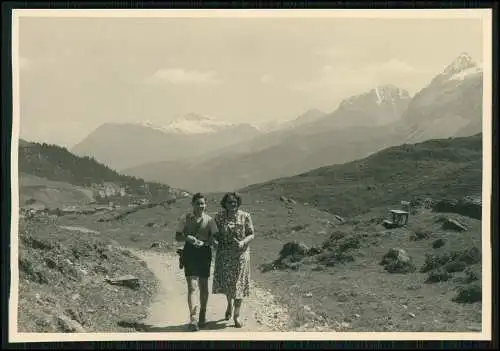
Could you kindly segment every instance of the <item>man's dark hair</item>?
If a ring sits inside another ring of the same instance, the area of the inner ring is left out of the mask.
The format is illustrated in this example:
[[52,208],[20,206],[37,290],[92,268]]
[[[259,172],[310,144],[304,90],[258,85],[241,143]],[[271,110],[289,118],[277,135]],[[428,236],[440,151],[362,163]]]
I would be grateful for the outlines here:
[[228,198],[230,197],[234,197],[237,201],[238,207],[240,207],[242,202],[242,196],[235,192],[227,192],[223,197],[220,202],[221,207],[225,209],[226,209],[226,203]]
[[192,200],[192,204],[196,204],[194,203],[200,199],[205,199],[204,195],[200,193],[197,193],[193,195]]

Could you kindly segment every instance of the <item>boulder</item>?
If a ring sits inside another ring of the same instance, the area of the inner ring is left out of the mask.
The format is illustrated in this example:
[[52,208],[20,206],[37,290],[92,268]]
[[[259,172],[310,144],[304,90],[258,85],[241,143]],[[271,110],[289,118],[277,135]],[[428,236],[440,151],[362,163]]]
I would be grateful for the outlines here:
[[135,289],[139,288],[140,284],[139,279],[132,275],[124,275],[113,279],[109,278],[106,279],[107,282],[113,285],[118,285],[125,286],[130,288]]
[[467,227],[456,220],[449,218],[447,218],[443,223],[442,228],[448,230],[461,231],[465,231],[469,229]]
[[385,270],[391,273],[408,273],[415,272],[416,268],[411,258],[406,251],[400,248],[391,248],[386,255],[384,255],[380,263],[381,265],[385,266]]
[[85,333],[86,331],[81,324],[63,314],[57,316],[57,322],[59,326],[64,332],[69,333]]

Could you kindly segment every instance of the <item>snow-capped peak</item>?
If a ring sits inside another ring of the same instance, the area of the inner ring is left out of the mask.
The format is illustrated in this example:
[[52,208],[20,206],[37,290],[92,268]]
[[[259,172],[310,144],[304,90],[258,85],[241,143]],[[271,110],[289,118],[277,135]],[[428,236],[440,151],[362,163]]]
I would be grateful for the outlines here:
[[157,130],[164,132],[166,132],[165,128],[156,124],[153,123],[149,121],[145,121],[141,123],[139,123],[139,124],[145,127],[146,127]]
[[377,104],[381,104],[384,102],[393,102],[396,100],[407,99],[411,98],[409,92],[396,86],[391,84],[379,86],[374,89],[375,94],[377,98]]
[[463,52],[458,56],[454,60],[454,61],[445,68],[442,75],[448,76],[452,76],[456,74],[461,73],[465,71],[471,72],[473,71],[477,71],[478,65],[472,58],[468,53]]
[[185,115],[180,116],[169,123],[163,128],[166,132],[174,133],[191,134],[196,134],[213,133],[232,126],[234,124],[224,121],[209,116],[190,113]]

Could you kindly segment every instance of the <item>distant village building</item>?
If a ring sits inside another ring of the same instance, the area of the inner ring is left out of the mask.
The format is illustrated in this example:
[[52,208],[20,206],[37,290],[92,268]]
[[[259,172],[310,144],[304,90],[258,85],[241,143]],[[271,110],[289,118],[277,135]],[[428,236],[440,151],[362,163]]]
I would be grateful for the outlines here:
[[112,182],[105,182],[101,184],[95,184],[97,183],[92,184],[92,188],[96,197],[105,198],[109,197],[120,196],[122,197],[127,195],[127,192],[125,187],[114,183]]

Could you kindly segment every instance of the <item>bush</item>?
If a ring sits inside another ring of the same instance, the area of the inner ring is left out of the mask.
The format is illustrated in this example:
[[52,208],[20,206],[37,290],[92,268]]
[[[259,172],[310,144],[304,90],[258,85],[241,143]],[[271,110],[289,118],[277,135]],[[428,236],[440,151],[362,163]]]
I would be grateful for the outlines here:
[[443,269],[438,269],[429,272],[428,277],[425,282],[428,283],[434,283],[448,281],[452,276],[451,274]]
[[443,267],[445,271],[451,273],[460,272],[464,271],[467,267],[467,265],[465,262],[459,261],[453,261],[444,265]]
[[297,256],[302,257],[306,256],[309,251],[309,248],[303,243],[296,241],[285,243],[279,253],[280,258],[283,258],[291,256]]
[[379,265],[385,266],[385,270],[390,273],[411,273],[416,271],[416,268],[410,256],[406,252],[405,250],[398,248],[391,248],[383,257]]
[[443,239],[439,239],[435,240],[432,244],[432,246],[435,250],[436,249],[440,248],[445,245],[445,240]]
[[481,267],[475,267],[471,266],[473,267],[468,267],[465,272],[466,276],[465,280],[467,284],[468,283],[471,283],[475,281],[481,280],[482,273],[481,271]]
[[459,303],[473,303],[477,302],[482,301],[482,289],[481,285],[476,283],[472,283],[460,288],[457,294],[452,300],[453,301]]
[[461,262],[467,265],[477,264],[481,262],[481,253],[476,247],[472,247],[472,248],[461,251],[453,251],[440,255],[436,255],[426,254],[426,259],[424,264],[420,270],[421,273],[425,273],[437,268],[441,267],[451,262]]

